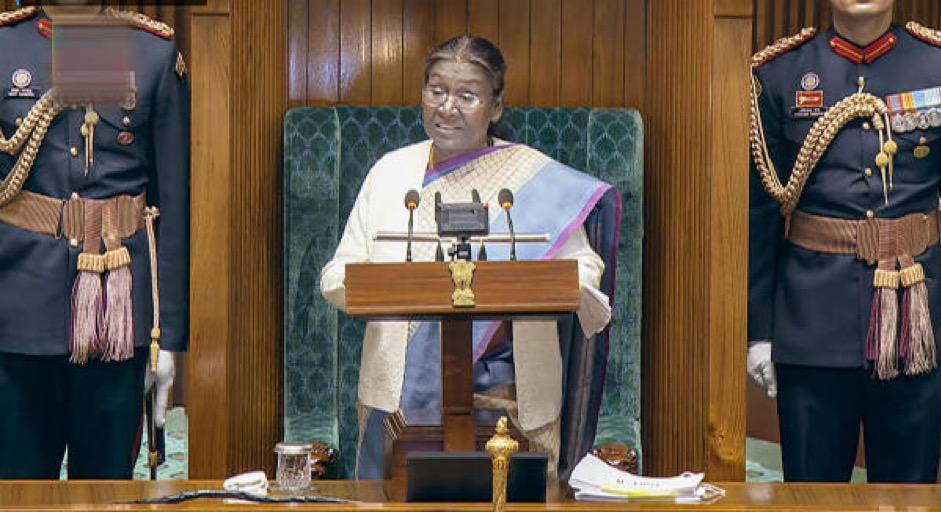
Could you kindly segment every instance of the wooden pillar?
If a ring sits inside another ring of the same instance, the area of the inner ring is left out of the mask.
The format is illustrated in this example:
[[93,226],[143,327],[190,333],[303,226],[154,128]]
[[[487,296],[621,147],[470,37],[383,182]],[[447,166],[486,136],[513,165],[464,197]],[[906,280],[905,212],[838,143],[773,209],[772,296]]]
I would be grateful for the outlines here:
[[643,462],[645,473],[659,475],[675,474],[687,470],[705,471],[709,480],[741,480],[744,476],[745,382],[747,282],[747,213],[748,195],[747,106],[748,61],[751,53],[752,0],[657,0],[648,2],[647,89],[645,100],[646,152],[646,235],[643,367]]
[[190,420],[190,478],[220,478],[252,469],[264,469],[272,476],[274,465],[273,446],[281,437],[282,399],[282,322],[280,165],[283,116],[287,105],[286,28],[286,0],[269,0],[262,8],[249,0],[210,0],[207,6],[194,8],[191,26],[193,111],[192,270],[191,352],[188,358],[188,408]]

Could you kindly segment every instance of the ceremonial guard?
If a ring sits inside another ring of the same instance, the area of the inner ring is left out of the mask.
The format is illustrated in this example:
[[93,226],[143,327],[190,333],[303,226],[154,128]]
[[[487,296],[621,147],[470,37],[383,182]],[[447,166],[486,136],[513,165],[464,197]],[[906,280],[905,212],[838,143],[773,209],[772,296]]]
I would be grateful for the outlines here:
[[172,39],[172,28],[139,14],[92,7],[91,15],[129,24],[130,90],[121,104],[71,105],[61,102],[53,83],[53,41],[58,13],[52,8],[29,7],[0,14],[0,80],[7,80],[0,90],[0,351],[0,478],[57,478],[67,447],[69,478],[130,478],[136,453],[132,453],[140,423],[145,375],[161,367],[156,378],[164,396],[172,378],[172,359],[166,351],[185,351],[188,337],[190,103],[184,62]]
[[752,86],[749,306],[749,372],[778,402],[785,480],[846,481],[851,477],[862,423],[869,482],[935,482],[941,429],[941,395],[936,346],[941,309],[941,250],[939,246],[938,194],[941,175],[941,33],[912,22],[903,27],[891,25],[892,1],[831,0],[835,28],[820,33],[811,28],[779,41],[754,55]]

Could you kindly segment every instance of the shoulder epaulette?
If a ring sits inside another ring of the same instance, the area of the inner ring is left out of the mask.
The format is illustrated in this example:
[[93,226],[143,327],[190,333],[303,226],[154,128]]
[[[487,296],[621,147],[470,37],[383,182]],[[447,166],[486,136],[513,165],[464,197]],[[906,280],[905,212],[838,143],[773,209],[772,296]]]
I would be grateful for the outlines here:
[[817,31],[812,26],[801,30],[798,34],[782,38],[773,43],[764,49],[753,55],[752,60],[752,66],[755,68],[759,67],[776,58],[798,47],[813,38]]
[[0,12],[0,27],[11,25],[23,20],[31,18],[37,13],[38,9],[34,6],[31,6],[11,11]]
[[941,47],[941,31],[928,28],[914,21],[911,21],[906,24],[906,29],[915,37],[929,44],[937,47]]
[[174,35],[174,29],[165,23],[161,22],[141,13],[133,11],[122,11],[110,7],[105,10],[106,15],[127,22],[132,26],[147,31],[164,39],[171,40]]

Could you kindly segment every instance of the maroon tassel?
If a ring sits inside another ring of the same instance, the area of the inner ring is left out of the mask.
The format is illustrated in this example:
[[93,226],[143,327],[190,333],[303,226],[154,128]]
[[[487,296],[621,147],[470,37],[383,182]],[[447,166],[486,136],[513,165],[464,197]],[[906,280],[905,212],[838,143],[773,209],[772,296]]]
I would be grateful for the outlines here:
[[105,345],[102,351],[102,361],[124,361],[130,359],[133,355],[133,321],[131,291],[132,287],[132,276],[128,265],[108,272],[106,279],[106,306],[103,324]]
[[101,337],[99,328],[101,319],[103,302],[101,277],[99,273],[91,271],[80,271],[73,286],[71,302],[72,316],[72,327],[70,343],[70,362],[77,364],[85,364],[90,358],[97,354]]
[[903,294],[902,305],[898,357],[903,360],[907,360],[909,356],[912,335],[911,314],[911,309],[912,295],[909,289],[906,289]]
[[865,357],[867,361],[874,362],[877,360],[879,352],[879,342],[882,329],[881,302],[879,294],[879,288],[874,290],[871,306],[868,329],[865,348]]
[[907,318],[903,319],[902,329],[905,346],[900,348],[900,356],[905,362],[904,372],[909,375],[915,375],[927,372],[933,369],[937,366],[936,360],[937,356],[932,323],[928,306],[928,292],[925,283],[925,274],[922,264],[911,262],[900,272],[901,284],[906,287],[904,301],[904,306],[908,311]]
[[874,292],[872,302],[871,313],[866,345],[866,355],[867,359],[874,362],[875,372],[879,379],[884,380],[891,379],[898,375],[898,348],[897,344],[898,332],[898,296],[897,291],[900,279],[899,272],[880,269],[875,270],[874,279]]

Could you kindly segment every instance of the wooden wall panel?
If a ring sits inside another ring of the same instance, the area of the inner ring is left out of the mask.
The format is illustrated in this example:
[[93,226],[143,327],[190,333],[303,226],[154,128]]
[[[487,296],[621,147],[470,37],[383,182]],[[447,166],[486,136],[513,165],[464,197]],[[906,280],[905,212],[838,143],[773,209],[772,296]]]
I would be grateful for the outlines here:
[[[507,63],[506,84],[506,103],[511,106],[530,105],[530,61],[531,57],[530,32],[530,0],[500,0],[499,15],[501,22],[499,26],[499,38],[497,42]],[[546,58],[542,54],[537,58]]]
[[403,93],[402,104],[418,105],[421,100],[421,90],[424,80],[424,66],[425,60],[430,51],[435,45],[435,5],[434,0],[405,0],[403,20],[403,44],[404,48],[402,77],[403,85]]
[[403,101],[403,0],[384,0],[372,3],[372,50],[371,54],[372,64],[372,90],[371,103],[375,105],[400,105]]
[[647,29],[645,21],[646,0],[628,0],[625,7],[624,52],[624,105],[639,106],[644,105],[644,86],[646,78],[646,51]]
[[594,12],[594,0],[562,0],[562,37],[565,43],[562,47],[561,62],[561,71],[563,77],[560,94],[560,105],[564,107],[574,107],[592,105],[593,59],[585,58],[593,53],[593,38],[587,35],[593,35]]
[[458,35],[465,33],[467,29],[468,0],[435,0],[435,43],[438,44]]
[[536,106],[555,106],[559,104],[559,96],[561,80],[561,0],[537,0],[540,7],[531,11],[531,20],[530,55],[534,55],[530,62],[529,75],[539,78],[530,80],[529,97],[529,104]]
[[310,53],[310,46],[313,42],[312,40],[318,38],[322,32],[311,33],[308,29],[308,23],[315,20],[308,20],[310,4],[306,2],[290,2],[288,8],[288,61],[289,67],[288,71],[289,98],[302,98],[308,96],[308,72],[306,64]]
[[705,471],[710,480],[741,480],[744,475],[744,441],[745,275],[747,247],[747,170],[746,88],[752,26],[750,1],[716,0],[697,2],[659,0],[648,3],[647,86],[657,94],[647,94],[644,108],[646,130],[644,316],[642,391],[644,470],[651,475],[668,475],[688,470]]
[[289,10],[287,51],[290,105],[356,104],[361,105],[397,104],[418,105],[425,58],[432,46],[464,32],[483,36],[500,46],[508,62],[508,103],[512,105],[641,107],[644,99],[645,72],[646,0],[287,0]]
[[233,0],[231,4],[233,44],[231,57],[233,70],[231,111],[232,155],[231,201],[234,206],[230,217],[232,230],[232,284],[229,393],[232,397],[234,442],[230,448],[233,453],[228,474],[262,468],[273,475],[274,465],[273,446],[280,439],[282,420],[282,285],[281,174],[283,117],[287,106],[287,0],[268,0],[262,10],[253,2]]
[[351,104],[371,104],[371,62],[371,0],[343,0],[340,5],[340,54],[339,97],[341,102]]
[[[290,98],[300,103],[331,104],[337,102],[339,98],[340,55],[339,0],[312,0],[308,2],[290,2],[290,5],[301,3],[308,3],[307,16],[307,26],[289,26],[289,30],[303,30],[308,34],[306,53],[289,48],[290,67],[295,67],[295,55],[299,60],[297,67],[305,70],[306,88],[299,88],[299,95],[295,97],[293,85]],[[289,31],[289,38],[293,36]],[[307,98],[301,102],[300,98]]]
[[192,132],[191,287],[191,338],[188,356],[187,407],[189,426],[189,475],[194,478],[223,475],[230,462],[231,422],[229,384],[229,365],[230,319],[232,254],[230,217],[231,213],[230,103],[231,99],[231,59],[217,57],[229,55],[231,48],[231,19],[226,5],[214,5],[197,11],[193,17],[193,58],[190,63],[190,70],[193,112]]
[[746,150],[749,114],[744,94],[730,94],[729,91],[746,91],[750,82],[747,66],[751,56],[749,45],[752,38],[752,13],[750,3],[729,1],[725,11],[716,11],[713,48],[713,64],[711,82],[713,86],[711,126],[712,151],[710,172],[709,223],[709,353],[708,364],[709,374],[707,470],[711,478],[725,480],[743,480],[745,464],[746,395],[744,386],[747,327],[747,269],[748,197],[749,191],[746,171],[749,167],[749,157]]
[[499,8],[500,0],[468,0],[468,24],[467,29],[468,33],[483,37],[491,41],[497,41],[499,37]]
[[623,103],[625,51],[627,50],[624,43],[626,4],[623,0],[594,0],[594,20],[593,25],[594,43],[592,55],[593,74],[592,104],[601,107],[616,107]]

